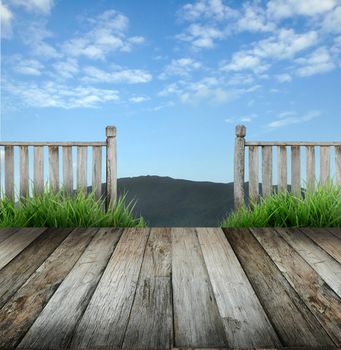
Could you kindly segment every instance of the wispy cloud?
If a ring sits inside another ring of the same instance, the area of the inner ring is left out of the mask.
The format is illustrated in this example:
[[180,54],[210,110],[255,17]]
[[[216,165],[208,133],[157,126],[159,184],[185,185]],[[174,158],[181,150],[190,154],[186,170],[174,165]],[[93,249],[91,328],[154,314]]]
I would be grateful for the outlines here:
[[129,102],[136,104],[145,102],[151,99],[149,97],[141,96],[134,96],[129,99]]
[[288,114],[280,116],[280,119],[271,122],[266,125],[269,128],[274,129],[284,127],[292,124],[296,124],[300,123],[307,122],[320,116],[322,112],[318,111],[309,111],[309,112],[302,116],[298,116],[292,113],[288,115]]
[[166,65],[166,66],[163,71],[158,77],[162,80],[166,79],[169,77],[173,76],[188,77],[190,73],[191,72],[198,69],[202,67],[202,66],[201,62],[195,60],[187,57],[188,58],[173,59],[170,64]]
[[37,12],[41,14],[46,15],[50,14],[52,8],[53,8],[54,4],[54,0],[8,0],[11,5],[15,6],[19,6],[30,12]]
[[12,22],[14,17],[13,14],[8,7],[6,7],[1,1],[0,3],[0,13],[1,33],[1,38],[10,38],[12,35]]

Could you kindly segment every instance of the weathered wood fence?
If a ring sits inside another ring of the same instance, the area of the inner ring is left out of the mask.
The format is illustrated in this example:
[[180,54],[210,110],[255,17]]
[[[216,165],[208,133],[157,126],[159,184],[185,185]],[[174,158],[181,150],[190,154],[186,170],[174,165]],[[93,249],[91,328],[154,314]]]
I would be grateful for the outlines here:
[[[109,125],[106,129],[106,141],[102,142],[8,142],[0,141],[0,147],[4,146],[4,172],[0,171],[0,179],[3,172],[4,174],[4,195],[14,200],[15,191],[14,186],[15,182],[14,175],[14,147],[19,147],[19,172],[20,184],[19,194],[20,198],[29,196],[30,182],[32,183],[29,173],[29,147],[33,147],[33,194],[41,194],[44,190],[45,181],[44,170],[44,147],[48,148],[49,175],[47,181],[52,191],[58,191],[60,183],[64,186],[65,192],[71,195],[74,193],[73,165],[72,148],[76,146],[77,152],[76,189],[82,191],[86,194],[87,190],[88,154],[88,148],[91,147],[92,151],[92,187],[95,192],[96,200],[104,195],[106,203],[106,207],[116,203],[117,195],[117,171],[116,148],[116,128]],[[102,193],[102,148],[105,147],[106,151],[105,170],[106,168],[106,184],[105,193]],[[59,175],[60,171],[60,163],[62,163],[63,173],[63,181],[60,181]],[[62,160],[59,153],[60,148],[62,151]]]
[[[330,173],[330,156],[331,148],[335,146],[335,183],[341,185],[341,142],[287,142],[281,141],[279,142],[245,141],[246,129],[242,124],[236,127],[236,133],[234,157],[234,200],[235,208],[241,207],[245,202],[244,186],[245,178],[245,160],[246,148],[248,148],[249,197],[254,202],[260,195],[267,196],[271,194],[273,190],[273,147],[277,147],[277,179],[278,191],[286,191],[288,187],[288,163],[287,148],[291,149],[291,191],[300,197],[302,188],[301,167],[301,148],[305,146],[306,162],[306,178],[305,182],[308,189],[313,191],[318,182],[322,184],[326,183],[331,178]],[[319,146],[320,158],[320,176],[318,180],[316,176],[315,157],[315,148]],[[261,147],[261,182],[259,178],[259,147]],[[262,193],[259,193],[259,183],[261,183]]]

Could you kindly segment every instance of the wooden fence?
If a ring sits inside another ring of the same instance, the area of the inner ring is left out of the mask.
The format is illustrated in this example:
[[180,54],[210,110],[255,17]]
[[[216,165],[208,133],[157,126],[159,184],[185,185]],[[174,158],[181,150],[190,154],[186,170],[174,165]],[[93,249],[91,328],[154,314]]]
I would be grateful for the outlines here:
[[[53,191],[58,191],[60,182],[62,183],[66,192],[72,195],[74,191],[73,180],[73,169],[72,148],[76,146],[77,152],[76,189],[82,191],[86,194],[87,189],[88,155],[88,147],[91,147],[92,153],[92,187],[95,192],[96,200],[104,195],[106,203],[106,207],[116,203],[117,195],[117,171],[116,148],[116,128],[109,125],[106,129],[106,142],[6,142],[0,141],[0,147],[4,145],[4,192],[5,196],[14,200],[14,186],[15,182],[14,175],[14,147],[19,147],[19,170],[20,184],[19,194],[20,198],[29,196],[29,191],[31,179],[29,175],[29,147],[33,147],[33,194],[41,194],[44,189],[45,180],[44,173],[44,147],[48,148],[49,175],[48,180],[48,184]],[[104,146],[106,150],[106,161],[105,165],[106,173],[106,184],[105,193],[102,195],[102,149]],[[63,181],[61,182],[59,178],[60,168],[60,163],[62,163],[63,173]],[[62,149],[62,159],[60,159],[59,150]],[[1,168],[0,170],[0,180],[2,173]]]
[[[249,198],[255,201],[260,196],[259,183],[262,183],[262,196],[267,196],[271,194],[273,190],[273,147],[277,147],[277,177],[278,191],[285,191],[288,187],[288,167],[287,146],[291,151],[291,190],[295,195],[300,196],[302,188],[301,185],[301,148],[305,146],[306,160],[306,179],[305,181],[307,189],[314,190],[317,182],[324,184],[331,178],[330,173],[330,156],[331,148],[335,146],[335,178],[336,184],[341,185],[341,142],[273,142],[245,141],[246,129],[242,124],[236,127],[236,133],[234,157],[234,199],[235,209],[243,206],[245,202],[244,186],[245,178],[245,159],[246,147],[248,147]],[[320,176],[318,181],[316,176],[315,157],[315,148],[319,146],[320,158]],[[261,181],[259,181],[259,158],[258,160],[259,147],[261,147]]]

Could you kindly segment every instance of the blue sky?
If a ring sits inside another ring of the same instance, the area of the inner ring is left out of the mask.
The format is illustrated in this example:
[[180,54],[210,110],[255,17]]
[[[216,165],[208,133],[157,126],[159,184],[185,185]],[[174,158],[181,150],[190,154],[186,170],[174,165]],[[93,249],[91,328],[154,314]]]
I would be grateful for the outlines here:
[[1,140],[71,141],[87,141],[104,140],[105,125],[115,125],[118,130],[118,177],[153,174],[178,178],[224,182],[232,181],[234,130],[236,124],[246,124],[248,140],[340,140],[341,131],[341,0],[281,0],[255,1],[201,0],[195,1],[109,0],[1,0]]

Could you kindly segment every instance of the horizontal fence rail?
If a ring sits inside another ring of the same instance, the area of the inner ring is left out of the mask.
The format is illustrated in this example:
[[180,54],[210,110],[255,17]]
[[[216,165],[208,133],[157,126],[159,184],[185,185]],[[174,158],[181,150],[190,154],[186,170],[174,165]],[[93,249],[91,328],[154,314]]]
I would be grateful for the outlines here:
[[[335,148],[335,181],[337,185],[341,185],[341,142],[311,142],[301,141],[297,142],[293,141],[245,141],[246,129],[243,125],[236,126],[236,133],[234,157],[234,202],[235,208],[239,208],[245,204],[245,196],[244,189],[246,164],[245,159],[247,154],[248,158],[249,194],[250,201],[256,201],[260,195],[267,196],[274,192],[273,175],[274,166],[273,161],[274,150],[277,150],[277,191],[287,191],[290,178],[291,192],[297,196],[301,196],[302,186],[302,150],[305,149],[305,155],[306,177],[305,181],[306,189],[314,191],[317,183],[325,184],[328,181],[332,180],[331,171],[331,149]],[[316,150],[319,149],[319,180],[316,175]],[[261,160],[259,160],[259,152],[261,155]],[[261,179],[258,177],[261,172]],[[261,193],[259,188],[261,183]],[[289,169],[289,160],[290,162],[290,172]]]
[[[76,190],[87,194],[88,164],[88,150],[91,149],[92,161],[92,188],[97,199],[105,197],[106,208],[116,203],[117,197],[117,170],[116,147],[116,128],[109,125],[106,129],[106,142],[34,142],[0,141],[0,147],[4,147],[4,169],[0,168],[0,185],[1,183],[1,177],[4,176],[4,192],[0,194],[14,200],[15,180],[14,148],[19,146],[19,198],[28,197],[30,192],[30,181],[33,185],[32,191],[33,195],[40,195],[44,190],[45,179],[44,172],[44,151],[47,147],[48,155],[48,163],[49,175],[47,181],[50,188],[53,192],[57,192],[61,183],[64,188],[65,192],[70,195],[74,194],[73,163],[73,149],[76,149]],[[102,194],[102,151],[104,147],[106,154],[105,162],[106,182],[105,193]],[[29,148],[33,148],[33,179],[29,175],[30,162],[29,155]],[[60,171],[62,165],[62,181],[60,181]]]

